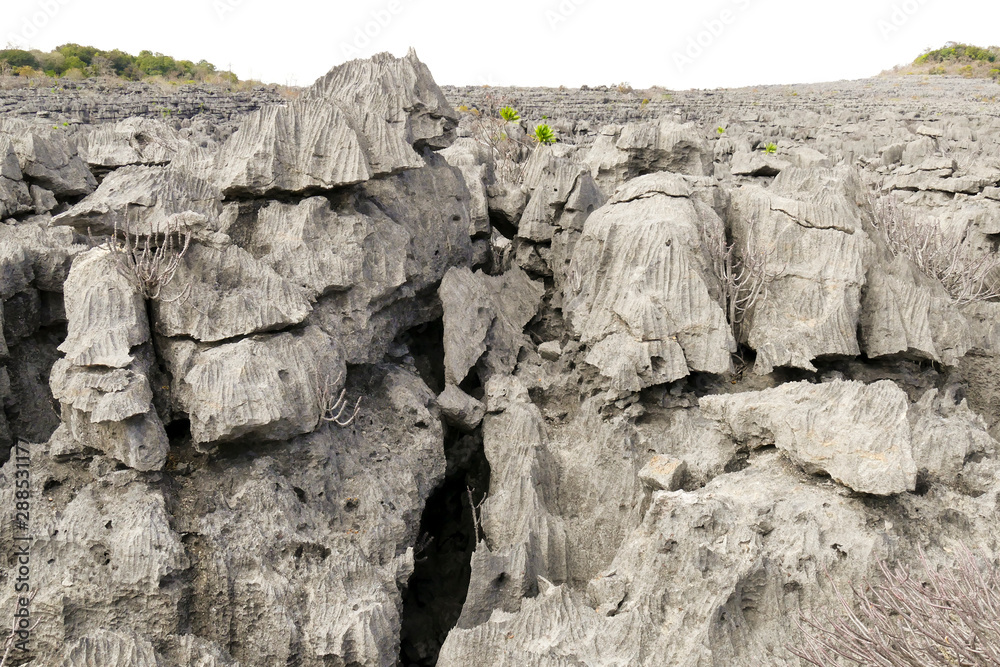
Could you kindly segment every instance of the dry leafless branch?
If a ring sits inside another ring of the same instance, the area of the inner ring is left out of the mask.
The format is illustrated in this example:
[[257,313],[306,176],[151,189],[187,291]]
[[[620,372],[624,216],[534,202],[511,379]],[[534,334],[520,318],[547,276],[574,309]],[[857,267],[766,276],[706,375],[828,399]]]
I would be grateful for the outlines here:
[[1000,254],[974,248],[963,231],[958,233],[945,231],[936,221],[921,219],[911,211],[907,211],[892,193],[880,194],[873,190],[868,193],[868,207],[872,214],[873,225],[894,256],[905,255],[927,275],[938,279],[955,302],[959,304],[1000,298],[1000,287],[994,278],[1000,271]]
[[[146,300],[166,300],[161,298],[162,289],[171,282],[178,267],[189,247],[191,239],[191,233],[172,221],[165,232],[161,234],[156,234],[151,221],[149,233],[142,237],[130,234],[127,223],[122,227],[116,222],[112,236],[107,245],[116,261],[119,270],[142,295]],[[186,296],[190,286],[186,286],[178,295],[168,300],[175,301]],[[91,246],[95,245],[91,235]]]
[[480,513],[482,504],[486,501],[485,495],[481,500],[479,504],[474,503],[473,493],[470,487],[467,486],[467,494],[472,514],[472,519],[473,519],[476,542],[477,546],[481,540],[482,533]]
[[741,252],[737,252],[737,245],[728,242],[722,229],[710,229],[705,240],[714,272],[721,284],[726,315],[735,337],[740,340],[746,316],[756,305],[767,297],[768,287],[785,270],[772,268],[776,244],[764,249],[757,240],[753,223],[747,225],[747,236]]
[[344,416],[349,404],[346,398],[347,388],[342,389],[338,396],[336,389],[343,379],[342,375],[334,379],[329,376],[322,380],[317,373],[316,380],[316,392],[317,400],[320,410],[320,417],[322,421],[335,424],[341,427],[345,427],[351,424],[359,413],[361,397],[358,398],[349,416]]
[[788,646],[790,652],[811,664],[823,667],[840,664],[889,667],[1000,667],[1000,577],[995,566],[976,557],[967,548],[961,547],[954,570],[935,572],[921,551],[920,558],[926,576],[916,579],[906,567],[899,565],[892,569],[884,562],[880,563],[880,582],[866,582],[861,589],[852,587],[853,603],[835,589],[841,608],[838,615],[825,614],[817,618],[803,615],[798,625],[804,636],[803,646]]

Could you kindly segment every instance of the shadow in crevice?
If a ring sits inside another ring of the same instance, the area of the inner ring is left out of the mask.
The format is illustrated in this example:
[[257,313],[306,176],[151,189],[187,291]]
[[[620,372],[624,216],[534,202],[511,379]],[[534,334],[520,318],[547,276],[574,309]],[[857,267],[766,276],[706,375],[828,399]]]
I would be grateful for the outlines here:
[[[471,573],[471,561],[475,546],[475,531],[471,503],[480,503],[489,487],[489,466],[484,453],[481,433],[478,429],[474,434],[462,434],[453,430],[448,431],[445,438],[445,450],[448,466],[445,479],[431,495],[422,515],[418,545],[422,550],[416,556],[415,567],[403,596],[400,658],[398,664],[404,667],[425,667],[435,665],[441,647],[450,631],[459,620],[468,590]],[[473,493],[470,504],[469,489]]]

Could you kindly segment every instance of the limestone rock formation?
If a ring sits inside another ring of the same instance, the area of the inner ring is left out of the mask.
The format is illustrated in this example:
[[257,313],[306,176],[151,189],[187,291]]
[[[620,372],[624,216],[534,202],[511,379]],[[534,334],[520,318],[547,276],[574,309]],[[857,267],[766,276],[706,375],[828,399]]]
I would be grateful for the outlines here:
[[787,383],[777,388],[726,396],[710,396],[702,399],[700,405],[705,416],[719,420],[723,432],[753,448],[774,444],[807,472],[821,472],[859,492],[885,496],[915,489],[917,470],[913,455],[910,426],[907,417],[908,402],[905,393],[888,380],[870,385],[853,382],[833,382],[821,384]]
[[793,366],[813,370],[813,359],[826,355],[856,355],[860,353],[857,331],[863,288],[866,284],[866,267],[873,261],[866,259],[874,253],[874,246],[865,232],[856,199],[860,185],[850,171],[784,169],[769,189],[748,185],[733,192],[730,211],[733,238],[741,255],[754,255],[762,261],[769,278],[766,292],[754,308],[745,334],[748,343],[757,353],[755,371],[763,374],[778,366]]
[[216,346],[201,346],[185,339],[172,339],[166,343],[166,365],[173,379],[172,396],[178,408],[190,416],[192,440],[197,443],[211,443],[251,436],[258,439],[281,440],[314,430],[319,422],[322,408],[319,392],[329,381],[334,383],[330,391],[340,391],[345,375],[343,360],[335,342],[316,327],[310,327],[299,333],[264,334]]
[[116,122],[92,127],[89,132],[73,135],[72,141],[80,158],[92,168],[114,169],[130,165],[163,165],[169,163],[180,150],[181,140],[177,131],[165,122],[141,117],[132,117]]
[[[606,86],[588,90],[440,88],[414,53],[345,62],[290,101],[268,87],[239,93],[200,85],[162,91],[146,83],[64,82],[63,91],[6,86],[0,93],[0,507],[23,503],[24,464],[30,460],[30,539],[16,521],[0,521],[0,553],[30,542],[33,629],[29,652],[14,662],[73,667],[197,665],[201,667],[468,665],[802,666],[790,649],[802,641],[798,615],[834,610],[852,585],[880,577],[879,561],[948,573],[966,545],[994,564],[1000,483],[1000,303],[966,300],[891,238],[888,198],[924,232],[940,231],[958,240],[959,260],[991,264],[1000,230],[1000,122],[981,106],[994,83],[939,76],[931,87],[909,78],[733,90],[631,93]],[[523,119],[506,125],[524,178],[509,178],[473,136],[474,112],[510,92]],[[107,244],[113,232],[179,263],[156,296],[140,290]],[[748,288],[725,270],[750,263],[764,280],[757,298],[731,306]],[[553,146],[530,145],[526,133],[544,120],[559,134]],[[183,257],[165,243],[168,232],[191,238]],[[0,617],[16,606],[11,586],[0,587]],[[19,576],[10,563],[0,566],[0,583]]]
[[21,171],[35,183],[59,196],[77,196],[89,194],[97,187],[97,181],[73,149],[66,137],[57,127],[49,130],[10,118],[1,118],[0,123],[0,136],[7,137],[13,145]]
[[706,235],[721,233],[722,223],[714,211],[692,198],[692,186],[681,176],[661,172],[633,180],[614,195],[606,205],[588,217],[569,268],[565,296],[565,311],[581,341],[588,345],[587,361],[610,379],[613,390],[634,392],[646,386],[674,381],[693,371],[724,373],[731,368],[730,354],[736,347],[719,300],[719,288],[706,247]]
[[54,217],[51,224],[70,226],[84,233],[89,233],[95,236],[111,234],[116,228],[135,236],[145,236],[164,233],[171,229],[171,222],[179,215],[192,216],[209,226],[215,226],[222,209],[222,197],[218,190],[208,182],[178,169],[160,166],[126,166],[108,175],[94,193],[69,210]]
[[607,195],[612,194],[617,186],[632,178],[653,172],[664,171],[697,176],[711,174],[712,152],[708,143],[692,125],[680,125],[664,117],[656,122],[630,123],[623,126],[608,126],[603,128],[585,159],[596,181]]
[[494,374],[508,374],[514,370],[520,349],[526,342],[522,332],[524,327],[537,311],[544,289],[517,267],[501,276],[495,277],[463,268],[449,270],[441,282],[440,295],[444,310],[444,327],[445,375],[448,382],[458,386],[475,365],[482,363],[481,377],[487,379]]

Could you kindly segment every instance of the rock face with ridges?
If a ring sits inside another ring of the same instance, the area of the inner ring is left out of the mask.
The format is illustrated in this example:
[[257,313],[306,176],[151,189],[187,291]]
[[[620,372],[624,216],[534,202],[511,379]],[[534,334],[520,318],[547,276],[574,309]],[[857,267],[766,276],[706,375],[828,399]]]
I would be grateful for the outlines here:
[[631,123],[621,126],[608,126],[603,128],[585,158],[594,178],[608,196],[620,185],[631,178],[654,172],[665,171],[698,176],[711,174],[712,154],[709,144],[695,127],[690,125],[680,125],[664,117],[657,122]]
[[393,169],[420,166],[415,155],[411,163],[396,163],[387,158],[381,161],[389,167],[382,172],[372,165],[375,157],[367,147],[359,128],[352,125],[350,117],[335,103],[324,100],[296,100],[285,106],[268,106],[249,116],[222,149],[214,165],[219,172],[216,178],[221,190],[228,194],[261,195],[272,193],[328,190],[365,181],[377,174],[390,173]]
[[914,490],[917,470],[913,457],[910,426],[907,420],[907,396],[891,382],[883,381],[869,386],[854,382],[836,382],[814,385],[806,383],[787,383],[776,389],[702,399],[700,403],[704,415],[719,420],[723,432],[753,448],[772,444],[785,453],[807,472],[823,472],[856,491],[878,495],[895,494]]
[[[451,148],[452,107],[415,56],[381,56],[340,66],[293,102],[246,117],[267,95],[221,95],[191,120],[203,90],[153,94],[141,84],[62,83],[66,97],[55,106],[49,91],[0,90],[0,107],[36,121],[4,121],[0,139],[0,456],[0,506],[15,506],[19,468],[6,449],[31,454],[33,615],[40,620],[26,658],[43,665],[325,666],[398,664],[800,666],[787,647],[801,641],[796,616],[837,607],[837,589],[878,576],[879,559],[948,572],[964,543],[995,562],[1000,420],[997,302],[958,305],[941,284],[884,244],[868,195],[892,194],[903,210],[958,237],[979,257],[993,252],[1000,225],[1000,120],[982,101],[983,83],[938,77],[920,90],[941,114],[924,113],[882,80],[740,91],[639,92],[527,91],[508,136],[524,140],[544,113],[559,140],[554,146],[523,146],[523,182],[502,182],[467,113]],[[170,225],[191,232],[191,246],[161,297],[143,302],[101,245],[116,225],[156,247]],[[722,239],[738,261],[762,245],[771,283],[732,334],[713,248]],[[0,551],[13,554],[20,531],[0,521]],[[82,100],[92,90],[105,90],[109,100]],[[5,586],[0,613],[16,604]]]
[[159,470],[164,465],[169,447],[164,427],[154,408],[150,377],[154,371],[148,318],[145,301],[124,274],[118,259],[104,249],[95,248],[80,256],[66,280],[66,304],[69,336],[59,349],[67,355],[53,365],[50,381],[52,396],[62,404],[63,435],[83,446],[102,451],[136,470]]
[[252,436],[259,439],[280,440],[314,430],[320,419],[319,389],[329,384],[332,392],[341,390],[345,373],[342,357],[334,341],[316,327],[309,327],[300,334],[287,333],[257,336],[213,347],[200,347],[195,343],[178,339],[168,342],[167,366],[174,379],[172,394],[178,408],[190,416],[192,439],[197,443],[210,443]]
[[523,328],[537,312],[544,290],[541,285],[533,281],[522,271],[516,268],[497,278],[463,268],[450,270],[443,278],[439,292],[443,307],[445,367],[445,377],[450,384],[459,385],[478,362],[483,364],[482,375],[487,378],[496,373],[507,374],[513,371],[517,361],[518,353],[525,342]]
[[214,164],[218,186],[228,194],[255,195],[283,192],[304,193],[328,190],[423,166],[424,161],[414,148],[447,146],[446,135],[456,122],[440,90],[413,51],[401,60],[384,53],[365,61],[352,61],[332,70],[301,97],[285,106],[268,106],[250,115],[219,152]]
[[0,120],[0,136],[8,136],[12,142],[22,172],[37,184],[61,196],[80,196],[93,192],[97,186],[97,181],[70,145],[66,137],[57,129],[49,131],[19,120],[4,118]]
[[764,263],[769,282],[766,292],[753,308],[745,334],[748,345],[757,351],[756,372],[767,373],[775,366],[793,366],[813,370],[812,360],[823,355],[856,355],[861,352],[856,333],[866,272],[875,248],[862,227],[861,213],[855,202],[860,185],[849,171],[806,171],[792,168],[784,170],[768,190],[751,184],[733,192],[730,215],[734,240],[741,255],[752,254]]
[[70,363],[82,366],[102,366],[123,369],[133,361],[131,349],[149,340],[149,326],[144,300],[123,272],[116,258],[107,250],[98,248],[87,252],[75,262],[65,284],[66,309],[69,326],[67,340],[59,347]]
[[204,180],[173,168],[157,166],[126,166],[107,176],[96,191],[69,210],[54,217],[51,224],[71,226],[85,234],[100,235],[110,234],[117,228],[128,232],[133,236],[145,236],[164,233],[177,215],[194,216],[210,223],[216,222],[222,209],[221,195],[217,189]]
[[169,163],[180,149],[181,140],[177,131],[163,121],[137,117],[132,117],[115,123],[96,126],[86,134],[80,133],[71,138],[81,159],[93,168],[115,169],[126,165],[160,165]]
[[708,226],[716,226],[715,234],[721,233],[722,222],[712,210],[691,198],[692,186],[681,176],[663,173],[649,175],[632,181],[587,219],[568,272],[564,308],[581,340],[589,346],[587,361],[610,379],[613,389],[634,392],[648,385],[667,383],[686,376],[691,370],[722,374],[731,368],[730,354],[736,347],[719,300],[720,292],[707,251]]
[[[363,184],[355,210],[366,218],[365,226],[354,225],[350,244],[360,243],[364,250],[364,261],[351,289],[344,291],[331,291],[318,300],[307,322],[317,324],[342,344],[348,363],[363,363],[377,360],[401,331],[440,316],[440,305],[434,289],[450,267],[471,265],[473,253],[469,230],[470,220],[469,195],[460,172],[435,154],[428,154],[428,166]],[[320,247],[308,252],[324,252]],[[348,226],[354,223],[349,219],[344,221]],[[347,253],[355,252],[347,245]]]
[[5,219],[12,216],[24,213],[32,209],[32,201],[29,190],[28,185],[21,180],[23,176],[13,144],[9,136],[0,135],[0,219]]
[[154,321],[157,332],[170,337],[187,336],[203,342],[213,342],[291,326],[302,322],[311,310],[311,305],[302,290],[238,246],[228,246],[222,249],[196,244],[182,258],[173,279],[162,291],[162,298],[156,303]]
[[[399,162],[406,162],[411,154],[407,147],[412,146],[419,150],[425,147],[444,148],[450,144],[450,132],[457,123],[455,112],[426,67],[411,48],[405,57],[397,59],[384,52],[366,60],[355,60],[335,68],[319,79],[303,95],[308,99],[338,100],[358,121],[361,129],[378,155],[387,154]],[[376,169],[381,172],[391,169],[389,165],[376,162]]]

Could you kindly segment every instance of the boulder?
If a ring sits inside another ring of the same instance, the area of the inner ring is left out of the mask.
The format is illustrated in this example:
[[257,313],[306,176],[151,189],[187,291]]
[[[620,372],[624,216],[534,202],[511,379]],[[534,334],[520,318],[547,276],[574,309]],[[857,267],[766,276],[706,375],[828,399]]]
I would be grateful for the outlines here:
[[439,292],[444,311],[445,376],[448,382],[459,385],[475,365],[481,364],[481,376],[484,383],[492,374],[506,374],[513,371],[520,348],[528,342],[522,330],[537,312],[545,289],[517,267],[499,276],[490,276],[478,271],[474,273],[467,268],[450,269],[442,280]]
[[749,258],[762,265],[767,280],[758,302],[751,304],[740,332],[742,337],[757,353],[754,372],[766,375],[776,366],[791,366],[814,370],[813,359],[827,355],[857,356],[861,349],[856,334],[861,308],[862,290],[866,283],[866,270],[875,247],[864,230],[861,214],[856,202],[860,187],[855,174],[845,169],[806,170],[790,167],[780,174],[769,189],[750,184],[732,192],[729,216],[737,255],[745,261]]
[[214,342],[287,327],[302,322],[311,311],[311,305],[302,289],[238,246],[228,246],[221,249],[195,244],[190,247],[181,260],[171,282],[164,286],[159,299],[155,301],[153,323],[156,332],[170,337],[185,336],[204,342]]
[[56,128],[50,129],[13,118],[6,117],[0,120],[0,136],[7,136],[12,142],[22,173],[33,182],[53,192],[57,197],[76,197],[94,192],[98,182],[72,147],[64,131]]
[[321,389],[325,388],[335,396],[342,388],[346,373],[343,357],[335,341],[313,325],[295,333],[262,334],[214,346],[202,345],[183,339],[172,339],[164,342],[165,363],[172,377],[171,393],[176,409],[189,415],[193,442],[200,444],[214,443],[246,438],[281,440],[314,430],[321,421]]
[[685,376],[691,371],[726,374],[731,368],[730,354],[737,348],[720,303],[720,289],[707,248],[708,237],[722,235],[723,223],[713,210],[692,197],[692,186],[681,176],[659,172],[630,181],[587,219],[565,279],[564,310],[577,336],[588,346],[587,363],[597,367],[616,392],[635,392],[647,386],[669,382]]
[[732,438],[753,448],[773,444],[807,472],[828,474],[837,481],[859,492],[885,496],[911,491],[915,488],[917,468],[914,459],[910,426],[907,420],[908,400],[905,393],[891,381],[880,381],[868,386],[856,381],[836,381],[822,384],[811,384],[807,382],[787,383],[773,389],[737,394],[705,397],[699,402],[704,415],[719,421],[721,430]]
[[115,229],[126,231],[133,237],[164,234],[182,215],[185,223],[196,222],[196,226],[213,228],[217,226],[222,207],[222,197],[219,191],[207,181],[172,167],[154,166],[125,166],[108,175],[94,193],[65,212],[53,217],[51,225],[64,225],[95,236],[112,234]]
[[657,121],[603,127],[590,150],[584,158],[595,180],[605,194],[610,194],[621,184],[635,177],[658,171],[666,171],[697,176],[712,174],[713,148],[692,123],[681,125],[667,118],[662,118]]

